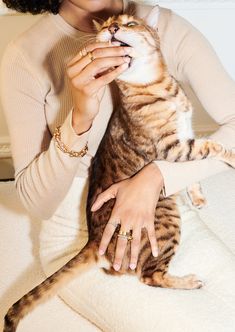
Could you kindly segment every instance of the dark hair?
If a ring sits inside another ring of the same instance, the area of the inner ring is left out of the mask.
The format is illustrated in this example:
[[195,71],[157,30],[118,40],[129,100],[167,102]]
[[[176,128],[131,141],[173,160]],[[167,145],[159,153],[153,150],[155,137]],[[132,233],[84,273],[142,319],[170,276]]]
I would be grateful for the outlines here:
[[20,12],[26,13],[27,12],[33,14],[38,14],[46,12],[51,12],[49,13],[57,14],[59,10],[60,5],[62,1],[63,0],[49,0],[45,1],[31,0],[3,0],[3,3],[9,8],[17,11]]

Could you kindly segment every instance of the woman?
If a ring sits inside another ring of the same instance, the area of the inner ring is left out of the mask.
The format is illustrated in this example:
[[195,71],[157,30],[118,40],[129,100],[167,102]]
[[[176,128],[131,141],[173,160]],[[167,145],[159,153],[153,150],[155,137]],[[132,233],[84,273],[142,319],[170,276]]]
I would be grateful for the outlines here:
[[[89,43],[82,52],[78,52],[94,31],[92,19],[103,20],[112,15],[130,11],[127,0],[80,0],[44,1],[40,2],[5,0],[7,6],[22,12],[38,13],[43,12],[54,13],[43,17],[32,27],[9,45],[5,53],[1,69],[1,96],[10,132],[15,170],[15,181],[18,194],[28,211],[43,220],[41,239],[41,259],[45,274],[51,274],[76,253],[85,244],[87,234],[84,211],[87,170],[100,142],[113,109],[118,98],[112,98],[109,85],[127,66],[128,48],[105,44]],[[219,130],[212,137],[230,148],[235,146],[235,85],[225,72],[210,46],[200,33],[184,20],[168,10],[161,8],[158,23],[158,28],[164,57],[171,73],[183,86],[190,85],[206,110],[220,126]],[[130,269],[135,269],[137,260],[142,227],[147,229],[152,249],[153,255],[157,255],[157,245],[153,230],[154,212],[156,203],[164,183],[166,195],[175,193],[192,183],[227,169],[226,165],[221,162],[208,160],[172,164],[164,161],[157,161],[148,165],[132,178],[112,186],[98,197],[92,209],[99,209],[103,203],[112,197],[116,197],[116,203],[111,216],[111,220],[120,220],[123,231],[133,229],[133,239],[131,243]],[[117,245],[115,259],[113,265],[116,270],[120,269],[127,241],[121,237]],[[111,224],[105,229],[100,246],[100,255],[105,252],[113,232]],[[145,17],[152,7],[136,5],[135,11],[138,16]],[[60,125],[60,148],[56,143],[52,133]],[[74,150],[80,157],[69,157]],[[88,141],[88,153],[85,152]],[[81,152],[86,153],[82,158]]]

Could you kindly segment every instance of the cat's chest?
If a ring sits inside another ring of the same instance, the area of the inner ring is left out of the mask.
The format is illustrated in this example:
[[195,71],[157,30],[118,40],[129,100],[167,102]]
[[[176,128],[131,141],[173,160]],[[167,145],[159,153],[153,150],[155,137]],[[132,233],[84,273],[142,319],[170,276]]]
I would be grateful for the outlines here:
[[153,105],[146,105],[142,111],[142,128],[139,132],[144,134],[147,137],[152,137],[154,141],[160,137],[169,135],[176,134],[178,139],[181,141],[194,138],[194,134],[192,128],[192,108],[190,103],[186,103],[179,99],[171,99],[173,100],[161,101]]
[[186,112],[179,112],[177,115],[177,119],[176,123],[177,133],[178,139],[181,141],[194,138],[194,135],[192,127],[192,115],[190,111]]

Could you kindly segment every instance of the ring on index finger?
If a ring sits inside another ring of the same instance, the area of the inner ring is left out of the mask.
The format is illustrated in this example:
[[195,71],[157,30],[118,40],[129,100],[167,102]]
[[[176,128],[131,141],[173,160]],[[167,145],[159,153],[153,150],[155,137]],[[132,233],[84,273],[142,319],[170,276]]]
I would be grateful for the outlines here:
[[91,61],[91,62],[95,59],[92,53],[93,52],[88,52],[87,54]]

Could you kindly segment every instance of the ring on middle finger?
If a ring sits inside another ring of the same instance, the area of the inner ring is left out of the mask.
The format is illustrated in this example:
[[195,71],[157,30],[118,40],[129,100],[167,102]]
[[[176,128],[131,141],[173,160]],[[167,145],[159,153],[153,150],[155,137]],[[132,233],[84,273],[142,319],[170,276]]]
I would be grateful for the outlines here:
[[86,47],[85,47],[79,51],[79,56],[80,54],[81,58],[86,56],[88,53]]
[[132,236],[132,232],[131,230],[128,232],[120,230],[118,234],[118,237],[128,239],[126,240],[130,241],[134,238]]

